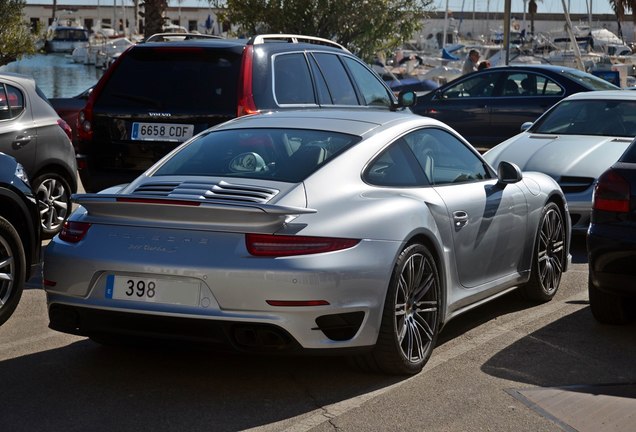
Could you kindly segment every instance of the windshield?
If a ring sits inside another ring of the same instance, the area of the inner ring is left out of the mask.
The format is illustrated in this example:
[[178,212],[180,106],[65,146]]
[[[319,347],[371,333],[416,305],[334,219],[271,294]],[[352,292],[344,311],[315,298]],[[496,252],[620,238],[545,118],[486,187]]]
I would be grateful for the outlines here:
[[609,82],[605,80],[595,76],[591,74],[576,70],[564,70],[560,72],[565,76],[581,84],[587,88],[591,90],[620,90],[620,88]]
[[151,176],[213,176],[264,179],[296,183],[302,181],[319,168],[361,140],[362,137],[328,131],[323,131],[300,129],[239,129],[233,130],[214,131],[203,134],[182,148],[154,172]]
[[636,137],[636,101],[614,100],[574,100],[561,102],[551,111],[542,118],[531,128],[529,132],[536,133],[574,135],[600,135],[626,137]]

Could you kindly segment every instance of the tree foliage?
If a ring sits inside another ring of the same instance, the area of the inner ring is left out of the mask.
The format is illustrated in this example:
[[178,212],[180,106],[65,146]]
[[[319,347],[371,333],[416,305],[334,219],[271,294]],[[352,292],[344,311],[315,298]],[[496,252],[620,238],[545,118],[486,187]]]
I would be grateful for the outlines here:
[[376,53],[391,51],[413,37],[414,33],[419,30],[433,0],[210,0],[216,7],[221,9],[220,18],[239,27],[239,33],[249,36],[261,33],[294,33],[322,37],[336,41],[367,61],[371,60]]
[[29,25],[23,19],[23,9],[26,3],[25,0],[0,0],[0,15],[2,22],[0,26],[0,66],[14,61],[25,55],[36,53],[36,36],[31,33]]

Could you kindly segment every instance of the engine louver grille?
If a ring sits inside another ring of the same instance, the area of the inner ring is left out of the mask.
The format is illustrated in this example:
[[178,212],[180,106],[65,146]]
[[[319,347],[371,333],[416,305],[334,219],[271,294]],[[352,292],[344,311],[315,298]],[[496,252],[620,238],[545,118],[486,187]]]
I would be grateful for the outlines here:
[[205,183],[185,181],[186,182],[159,182],[147,183],[139,187],[133,191],[132,195],[145,195],[185,199],[202,199],[262,203],[266,203],[280,192],[275,189],[260,187],[234,184],[223,181],[216,183]]
[[595,180],[594,178],[586,177],[569,177],[565,176],[560,178],[558,182],[560,186],[564,193],[575,193],[582,192],[586,190],[592,186]]

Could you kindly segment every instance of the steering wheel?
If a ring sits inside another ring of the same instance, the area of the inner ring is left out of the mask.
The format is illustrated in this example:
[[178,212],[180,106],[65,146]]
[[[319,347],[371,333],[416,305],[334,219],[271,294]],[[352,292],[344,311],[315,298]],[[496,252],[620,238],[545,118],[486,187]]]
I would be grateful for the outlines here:
[[240,154],[236,156],[230,161],[229,166],[229,170],[236,173],[261,172],[267,171],[268,169],[267,165],[262,157],[258,153],[252,152],[246,152]]

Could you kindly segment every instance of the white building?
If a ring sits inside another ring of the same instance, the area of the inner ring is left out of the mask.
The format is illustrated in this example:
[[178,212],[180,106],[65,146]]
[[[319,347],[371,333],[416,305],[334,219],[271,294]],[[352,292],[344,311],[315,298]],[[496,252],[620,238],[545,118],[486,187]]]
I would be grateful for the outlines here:
[[[86,28],[93,29],[99,21],[111,25],[120,32],[129,31],[133,28],[133,6],[95,5],[65,5],[58,2],[56,15],[60,16],[69,11],[80,20]],[[224,34],[224,30],[218,21],[216,10],[207,6],[194,7],[170,6],[167,10],[167,16],[172,23],[183,26],[188,30],[214,34]],[[449,33],[453,27],[460,33],[475,38],[481,35],[486,36],[502,29],[503,12],[471,12],[454,12],[451,16],[451,22],[446,25]],[[24,8],[25,18],[34,26],[38,23],[44,30],[52,22],[52,5],[29,3]],[[414,41],[423,41],[431,37],[440,37],[444,28],[444,12],[433,12],[423,23],[423,28],[419,34],[414,35]],[[534,26],[535,33],[545,33],[563,30],[565,23],[563,14],[540,14],[535,15]],[[619,34],[618,24],[615,16],[611,14],[594,14],[591,27],[606,28],[614,33]],[[621,24],[622,33],[626,42],[636,41],[631,15],[628,15]],[[512,11],[511,15],[515,25],[529,33],[531,28],[530,17],[519,12]],[[589,24],[587,14],[570,14],[573,25],[580,23]],[[139,33],[143,33],[143,19],[139,19]]]

